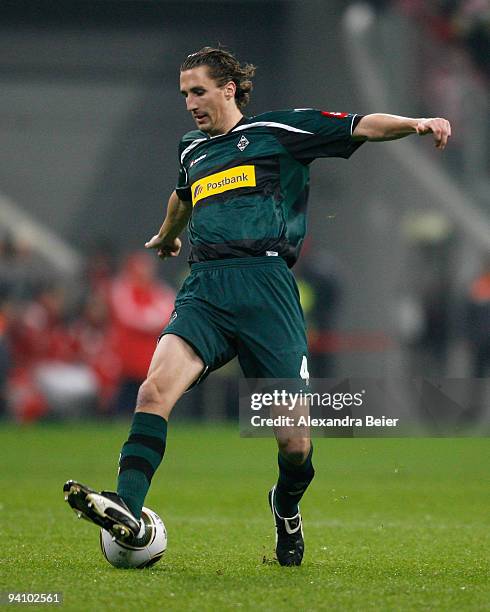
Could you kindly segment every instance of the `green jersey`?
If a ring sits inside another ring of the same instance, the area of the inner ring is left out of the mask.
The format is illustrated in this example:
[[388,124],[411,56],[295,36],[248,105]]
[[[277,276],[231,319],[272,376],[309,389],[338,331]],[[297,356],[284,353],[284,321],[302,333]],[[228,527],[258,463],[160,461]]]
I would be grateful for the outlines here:
[[311,109],[296,109],[264,113],[253,117],[245,117],[228,133],[212,137],[200,131],[189,132],[182,139],[179,146],[180,168],[176,193],[181,200],[192,202],[193,207],[188,229],[191,247],[190,262],[272,255],[283,257],[291,268],[297,260],[306,231],[306,213],[309,185],[309,164],[317,157],[337,157],[348,158],[363,142],[352,140],[352,132],[362,116],[345,113],[334,113]]

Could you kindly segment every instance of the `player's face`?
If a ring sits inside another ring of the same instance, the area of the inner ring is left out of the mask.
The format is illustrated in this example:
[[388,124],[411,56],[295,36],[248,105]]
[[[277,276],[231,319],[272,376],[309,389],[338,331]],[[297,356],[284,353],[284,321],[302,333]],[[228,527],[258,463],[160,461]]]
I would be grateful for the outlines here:
[[230,93],[228,85],[220,86],[210,77],[206,66],[199,66],[180,73],[180,90],[186,100],[186,108],[192,115],[198,129],[210,134],[220,134],[225,132],[226,120],[230,102]]

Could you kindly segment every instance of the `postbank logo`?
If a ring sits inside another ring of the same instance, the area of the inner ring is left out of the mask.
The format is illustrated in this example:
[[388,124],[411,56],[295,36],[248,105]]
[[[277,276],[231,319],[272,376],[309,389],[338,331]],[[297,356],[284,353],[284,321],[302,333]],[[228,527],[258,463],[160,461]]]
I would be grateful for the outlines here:
[[255,166],[251,165],[242,165],[202,178],[192,184],[192,203],[194,205],[202,199],[234,189],[251,186],[256,186]]

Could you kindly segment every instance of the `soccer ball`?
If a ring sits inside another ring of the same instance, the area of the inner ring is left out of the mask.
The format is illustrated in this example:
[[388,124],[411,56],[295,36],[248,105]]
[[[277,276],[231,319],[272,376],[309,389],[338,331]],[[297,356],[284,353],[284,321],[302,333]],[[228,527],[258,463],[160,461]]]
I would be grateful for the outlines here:
[[102,552],[109,563],[115,567],[120,568],[143,568],[154,564],[162,557],[167,547],[167,533],[163,522],[159,516],[149,508],[143,507],[141,516],[145,525],[145,533],[140,537],[128,543],[113,539],[112,535],[107,531],[101,528],[100,535],[100,544]]

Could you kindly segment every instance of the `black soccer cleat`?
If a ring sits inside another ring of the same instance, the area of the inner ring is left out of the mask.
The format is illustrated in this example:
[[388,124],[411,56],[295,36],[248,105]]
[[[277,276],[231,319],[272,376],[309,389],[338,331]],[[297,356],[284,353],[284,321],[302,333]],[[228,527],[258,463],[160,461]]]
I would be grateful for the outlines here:
[[304,551],[304,543],[302,523],[302,518],[299,512],[294,516],[289,518],[280,517],[275,509],[274,503],[275,491],[275,485],[269,492],[268,497],[269,503],[274,519],[276,531],[276,554],[278,562],[282,566],[299,566],[302,562]]
[[116,540],[128,540],[137,536],[140,530],[140,523],[131,512],[122,498],[114,492],[108,491],[98,492],[76,481],[70,480],[64,484],[63,490],[65,499],[78,516],[78,518],[83,518],[101,527],[111,533]]

